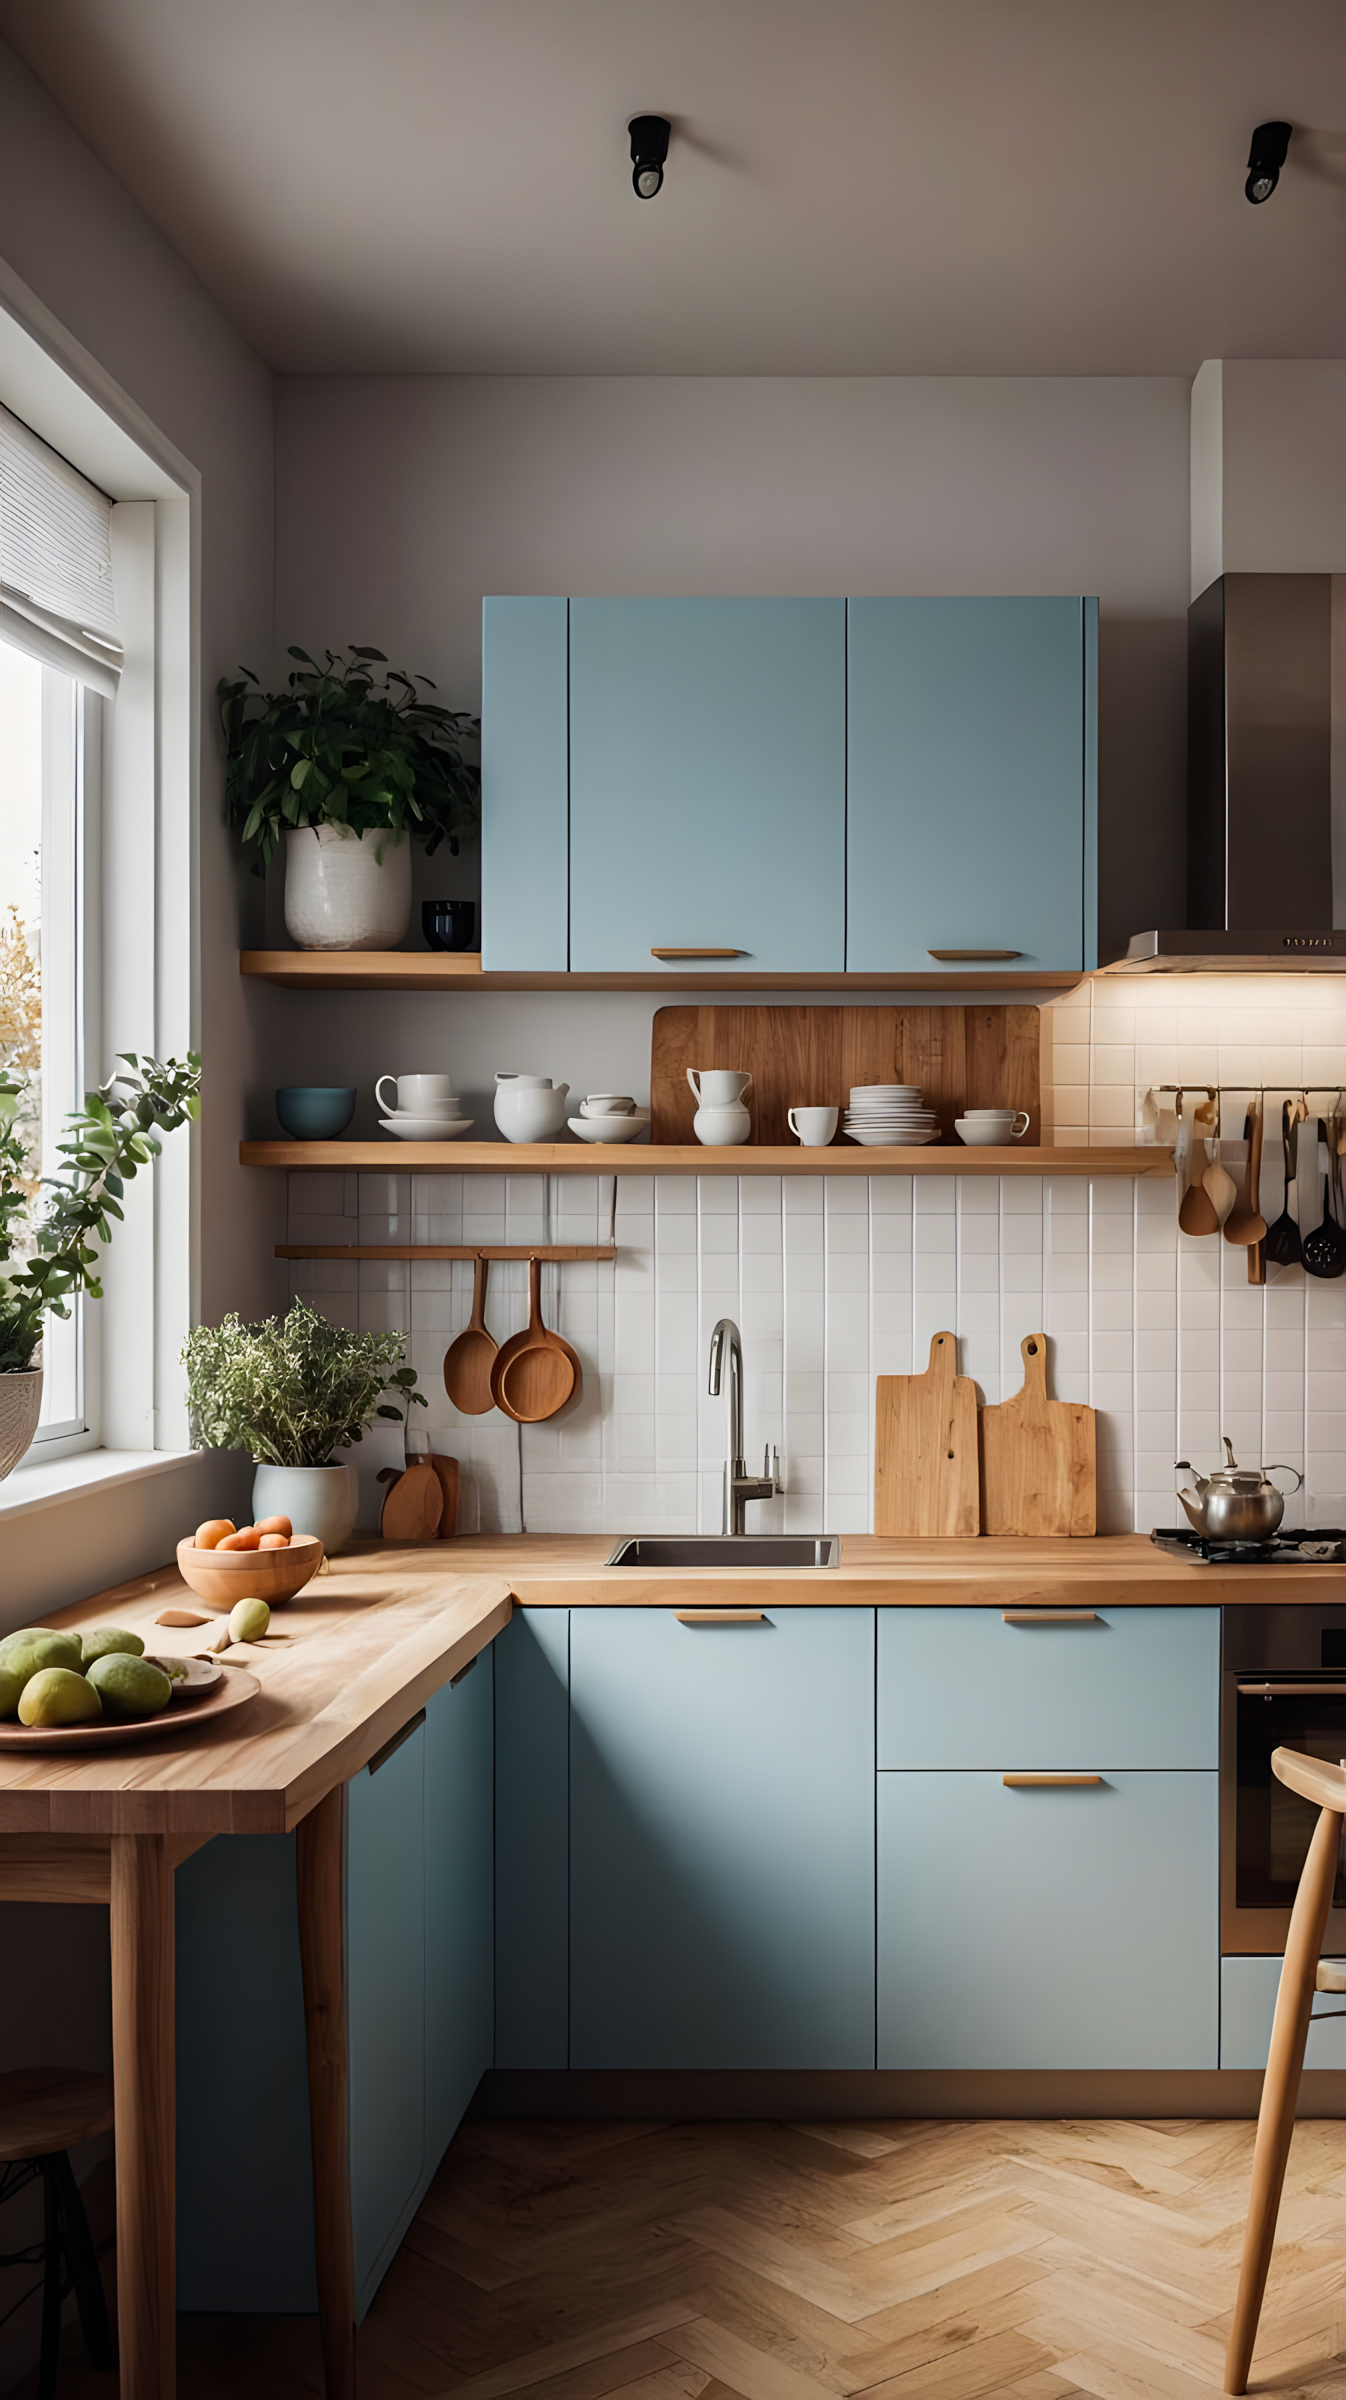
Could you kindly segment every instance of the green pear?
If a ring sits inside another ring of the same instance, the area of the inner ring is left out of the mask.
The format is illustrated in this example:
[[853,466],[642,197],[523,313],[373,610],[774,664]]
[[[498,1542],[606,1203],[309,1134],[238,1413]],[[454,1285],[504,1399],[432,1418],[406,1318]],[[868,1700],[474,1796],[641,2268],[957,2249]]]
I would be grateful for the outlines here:
[[151,1659],[119,1653],[110,1653],[92,1662],[88,1672],[88,1680],[108,1719],[119,1722],[157,1716],[168,1706],[172,1692],[171,1680]]
[[113,1626],[92,1629],[82,1637],[82,1664],[85,1669],[97,1658],[111,1654],[127,1654],[138,1657],[144,1654],[144,1644],[141,1638],[133,1632]]
[[26,1726],[71,1726],[95,1721],[103,1714],[99,1695],[83,1675],[64,1667],[49,1667],[38,1672],[26,1682],[18,1704],[19,1719]]

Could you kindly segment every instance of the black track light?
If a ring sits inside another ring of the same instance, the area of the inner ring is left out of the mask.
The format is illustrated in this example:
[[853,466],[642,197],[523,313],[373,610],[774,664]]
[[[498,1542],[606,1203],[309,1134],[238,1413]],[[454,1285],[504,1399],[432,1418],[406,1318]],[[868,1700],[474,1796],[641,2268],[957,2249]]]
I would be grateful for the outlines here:
[[1270,121],[1257,126],[1252,136],[1244,194],[1250,203],[1260,204],[1266,201],[1276,189],[1280,171],[1285,162],[1293,127],[1284,121]]
[[664,166],[667,158],[671,131],[670,120],[654,115],[641,115],[630,120],[628,126],[633,166],[632,183],[636,196],[642,199],[654,198],[662,187]]

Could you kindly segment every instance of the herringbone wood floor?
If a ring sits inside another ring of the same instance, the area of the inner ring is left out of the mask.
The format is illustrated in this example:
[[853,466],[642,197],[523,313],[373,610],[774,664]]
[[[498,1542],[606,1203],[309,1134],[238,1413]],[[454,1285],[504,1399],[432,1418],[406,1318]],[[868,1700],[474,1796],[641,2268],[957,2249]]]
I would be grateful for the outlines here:
[[[864,2123],[835,2125],[475,2124],[456,2138],[360,2333],[360,2400],[825,2400],[1072,2400],[1196,2400],[1218,2391],[1242,2234],[1253,2131],[1245,2122]],[[1251,2389],[1285,2400],[1343,2400],[1346,2395],[1346,2124],[1314,2120],[1298,2126]],[[287,2400],[321,2390],[312,2320],[185,2318],[179,2322],[182,2400]],[[74,2373],[61,2390],[72,2400],[108,2393],[108,2380]]]

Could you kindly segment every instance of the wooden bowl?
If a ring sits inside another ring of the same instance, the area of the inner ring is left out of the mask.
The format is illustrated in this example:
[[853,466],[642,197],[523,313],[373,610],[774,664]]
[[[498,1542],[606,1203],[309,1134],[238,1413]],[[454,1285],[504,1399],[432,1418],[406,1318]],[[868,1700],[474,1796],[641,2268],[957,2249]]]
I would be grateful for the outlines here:
[[199,1550],[189,1538],[177,1543],[177,1565],[184,1582],[202,1599],[229,1610],[243,1597],[259,1597],[273,1607],[294,1597],[316,1574],[325,1554],[320,1537],[296,1535],[285,1549],[246,1551]]

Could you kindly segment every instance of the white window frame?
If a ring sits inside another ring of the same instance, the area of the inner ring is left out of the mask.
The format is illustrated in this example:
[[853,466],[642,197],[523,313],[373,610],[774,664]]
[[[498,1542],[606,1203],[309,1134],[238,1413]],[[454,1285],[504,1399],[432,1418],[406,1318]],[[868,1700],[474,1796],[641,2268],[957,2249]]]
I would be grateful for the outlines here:
[[[199,685],[198,648],[199,474],[0,260],[0,401],[113,499],[112,541],[125,658],[117,701],[106,705],[82,685],[78,721],[84,753],[83,914],[79,942],[84,1086],[106,1079],[121,1051],[172,1055],[199,1048],[196,882]],[[0,1508],[32,1505],[24,1480],[49,1487],[52,1460],[69,1462],[62,1488],[79,1479],[82,1453],[89,1476],[105,1477],[112,1452],[153,1467],[156,1454],[190,1451],[179,1352],[194,1315],[199,1285],[198,1135],[186,1126],[165,1142],[162,1157],[126,1187],[125,1216],[100,1270],[106,1297],[84,1307],[83,1427],[47,1436],[0,1489]]]

